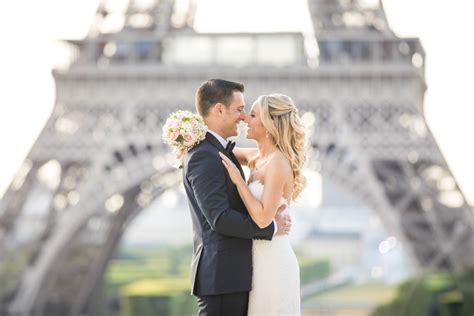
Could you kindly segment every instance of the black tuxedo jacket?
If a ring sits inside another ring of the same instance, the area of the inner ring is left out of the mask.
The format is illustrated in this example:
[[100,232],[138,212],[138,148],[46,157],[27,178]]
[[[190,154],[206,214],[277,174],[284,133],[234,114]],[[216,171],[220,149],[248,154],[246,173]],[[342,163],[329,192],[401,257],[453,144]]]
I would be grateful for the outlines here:
[[193,257],[191,265],[192,293],[197,296],[212,295],[249,291],[251,287],[252,267],[252,239],[264,239],[271,240],[274,232],[274,227],[273,223],[261,230],[251,219],[239,195],[236,187],[232,182],[218,153],[221,152],[228,156],[238,167],[244,177],[241,167],[233,154],[227,153],[219,141],[212,134],[207,133],[205,139],[189,151],[185,157],[183,165],[183,181],[189,204],[193,226]]

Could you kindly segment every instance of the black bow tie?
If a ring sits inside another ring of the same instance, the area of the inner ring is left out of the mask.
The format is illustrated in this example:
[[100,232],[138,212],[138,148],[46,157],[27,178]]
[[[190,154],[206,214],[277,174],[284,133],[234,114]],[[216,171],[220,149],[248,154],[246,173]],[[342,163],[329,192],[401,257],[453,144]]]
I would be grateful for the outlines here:
[[228,153],[231,153],[235,146],[235,142],[231,141],[228,141],[228,142],[225,149]]

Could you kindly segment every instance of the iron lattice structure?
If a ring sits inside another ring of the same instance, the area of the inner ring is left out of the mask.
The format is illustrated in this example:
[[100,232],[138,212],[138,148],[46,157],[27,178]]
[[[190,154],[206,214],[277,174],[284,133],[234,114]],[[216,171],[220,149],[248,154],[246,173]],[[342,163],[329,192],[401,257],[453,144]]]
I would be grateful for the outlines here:
[[[381,4],[359,0],[309,0],[308,5],[315,32],[305,37],[300,33],[198,34],[192,28],[196,3],[191,1],[187,10],[178,10],[173,0],[130,0],[124,8],[116,9],[104,0],[99,6],[90,34],[83,40],[67,42],[75,52],[73,64],[67,69],[53,71],[57,88],[57,102],[47,123],[2,200],[0,206],[0,310],[21,313],[74,315],[84,312],[94,313],[94,302],[101,301],[101,284],[109,260],[128,223],[155,198],[180,182],[180,172],[171,167],[173,156],[161,141],[161,127],[170,112],[187,107],[191,110],[195,88],[207,78],[220,77],[245,83],[247,100],[252,100],[261,94],[275,91],[290,95],[299,107],[310,132],[312,151],[309,167],[318,171],[374,209],[391,232],[404,242],[418,268],[438,267],[458,272],[474,263],[474,244],[472,209],[468,206],[423,118],[424,78],[424,52],[417,38],[399,38],[390,30]],[[317,64],[305,50],[305,42],[316,40],[319,48]],[[109,26],[118,21],[119,25],[114,32]]]

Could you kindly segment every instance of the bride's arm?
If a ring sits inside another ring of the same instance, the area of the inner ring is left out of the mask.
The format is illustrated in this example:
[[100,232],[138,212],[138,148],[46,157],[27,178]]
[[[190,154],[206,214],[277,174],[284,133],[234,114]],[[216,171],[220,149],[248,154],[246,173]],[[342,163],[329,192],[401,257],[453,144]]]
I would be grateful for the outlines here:
[[221,154],[224,164],[232,180],[237,187],[239,194],[243,201],[252,219],[260,228],[268,226],[273,220],[278,209],[282,194],[284,185],[287,175],[288,164],[279,159],[273,159],[267,166],[268,171],[265,175],[265,184],[262,201],[257,200],[252,194],[245,181],[241,176],[240,173],[230,159]]
[[237,159],[241,165],[245,165],[246,166],[248,165],[248,161],[252,158],[257,154],[258,150],[257,148],[256,148],[255,148],[235,147],[233,151],[234,154]]

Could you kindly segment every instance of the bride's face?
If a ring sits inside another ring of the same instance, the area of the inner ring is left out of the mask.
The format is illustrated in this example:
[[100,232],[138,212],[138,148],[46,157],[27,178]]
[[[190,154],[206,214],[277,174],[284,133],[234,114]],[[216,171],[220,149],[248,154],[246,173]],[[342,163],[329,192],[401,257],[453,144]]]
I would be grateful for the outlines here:
[[247,136],[245,136],[249,139],[253,139],[258,140],[262,138],[263,137],[265,137],[266,131],[261,121],[259,108],[257,106],[255,102],[252,106],[250,113],[246,116],[245,121],[247,124]]

